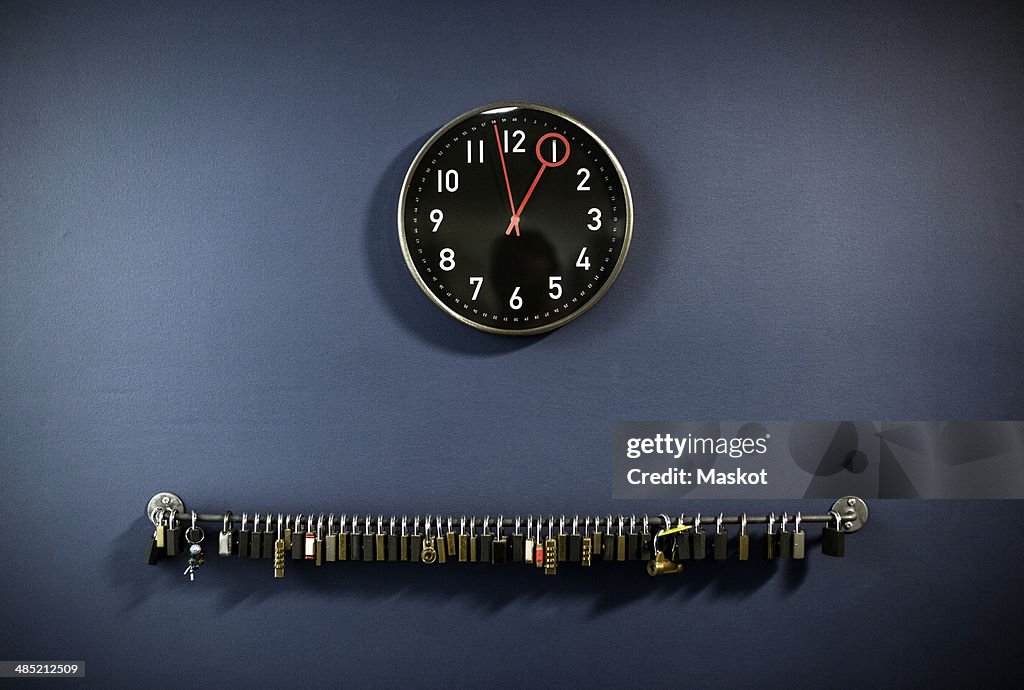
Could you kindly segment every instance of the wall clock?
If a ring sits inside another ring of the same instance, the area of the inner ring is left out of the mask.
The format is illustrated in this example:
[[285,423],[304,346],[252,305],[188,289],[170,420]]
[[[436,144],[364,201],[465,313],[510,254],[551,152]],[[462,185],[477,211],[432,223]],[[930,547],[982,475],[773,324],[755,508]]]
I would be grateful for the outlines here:
[[459,321],[487,332],[520,335],[536,334],[555,329],[583,314],[605,294],[619,273],[631,242],[632,204],[626,177],[611,150],[588,127],[569,115],[549,107],[527,103],[500,103],[479,108],[454,118],[427,141],[411,164],[401,190],[398,213],[399,236],[406,263],[417,283],[436,305]]

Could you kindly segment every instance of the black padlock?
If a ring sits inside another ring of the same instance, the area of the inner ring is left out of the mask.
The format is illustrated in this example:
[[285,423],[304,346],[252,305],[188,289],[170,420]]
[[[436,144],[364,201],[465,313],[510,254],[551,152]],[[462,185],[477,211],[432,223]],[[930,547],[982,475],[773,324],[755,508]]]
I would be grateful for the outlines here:
[[694,520],[694,527],[692,537],[692,552],[691,556],[693,560],[703,560],[706,556],[706,534],[703,529],[701,523],[701,515],[698,513]]
[[168,556],[176,556],[181,552],[182,546],[183,531],[178,524],[175,516],[177,511],[173,509],[165,533],[165,554]]
[[833,511],[829,514],[835,517],[837,525],[833,528],[829,523],[823,528],[822,537],[822,554],[835,557],[845,557],[845,533],[842,531],[841,518],[838,513]]
[[724,515],[720,514],[716,522],[716,529],[713,541],[713,558],[716,560],[725,560],[728,556],[728,549],[729,535],[722,523]]
[[480,562],[490,563],[492,560],[492,547],[494,540],[494,535],[488,531],[490,519],[488,515],[484,520],[483,527],[483,532],[479,538],[478,554]]
[[[677,533],[675,537],[675,559],[681,561],[692,559],[692,535],[690,530],[684,530]],[[681,514],[678,524],[680,526],[684,525],[685,516]]]
[[[301,514],[296,517],[293,529],[292,539],[291,558],[294,560],[304,560],[304,533],[301,526],[302,518]],[[239,554],[243,556],[247,544],[243,545],[241,538],[244,531],[240,533],[239,548]]]
[[788,559],[792,557],[793,545],[793,534],[786,529],[789,518],[788,513],[784,513],[781,518],[780,529],[778,536],[778,557],[782,559]]

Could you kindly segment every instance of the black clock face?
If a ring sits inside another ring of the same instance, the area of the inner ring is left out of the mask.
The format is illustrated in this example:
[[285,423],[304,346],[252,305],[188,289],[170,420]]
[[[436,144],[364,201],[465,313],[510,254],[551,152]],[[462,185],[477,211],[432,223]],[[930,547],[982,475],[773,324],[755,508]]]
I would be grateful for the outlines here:
[[632,210],[627,181],[614,155],[590,130],[564,113],[528,103],[490,106],[462,115],[433,136],[422,149],[407,174],[400,201],[398,219],[400,239],[407,264],[422,288],[436,304],[460,321],[487,331],[512,334],[532,334],[554,329],[577,317],[598,301],[617,276],[631,238]]

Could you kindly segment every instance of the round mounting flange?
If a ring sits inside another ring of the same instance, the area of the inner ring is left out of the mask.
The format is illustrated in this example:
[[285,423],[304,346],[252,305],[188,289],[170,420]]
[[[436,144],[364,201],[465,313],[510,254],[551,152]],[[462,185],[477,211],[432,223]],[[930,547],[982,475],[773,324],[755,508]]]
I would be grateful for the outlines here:
[[165,510],[178,510],[179,516],[185,513],[185,507],[183,501],[175,494],[168,492],[160,492],[151,498],[147,505],[146,514],[148,519],[156,525],[156,518],[157,510],[161,508]]
[[832,506],[831,510],[839,514],[841,519],[842,531],[848,533],[856,532],[864,526],[868,519],[869,513],[867,505],[862,499],[854,496],[846,496],[835,501]]

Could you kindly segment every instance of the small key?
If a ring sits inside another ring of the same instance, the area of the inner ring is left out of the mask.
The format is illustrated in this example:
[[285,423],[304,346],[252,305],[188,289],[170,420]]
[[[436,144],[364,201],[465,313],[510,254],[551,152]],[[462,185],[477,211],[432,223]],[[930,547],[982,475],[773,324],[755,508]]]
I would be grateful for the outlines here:
[[750,537],[747,533],[747,518],[746,513],[742,513],[740,521],[740,531],[737,539],[738,555],[738,560],[745,561],[749,560],[750,546]]
[[727,531],[722,524],[724,514],[720,514],[716,522],[716,529],[713,541],[713,558],[716,560],[723,560],[727,559],[728,553],[728,540],[729,536]]
[[274,551],[276,538],[274,533],[272,530],[272,515],[268,513],[266,518],[265,530],[263,534],[262,557],[266,559],[272,559],[274,556]]
[[792,537],[792,555],[794,559],[805,559],[805,553],[806,535],[801,529],[801,515],[798,511],[795,521],[794,529]]
[[835,517],[836,524],[833,528],[830,523],[827,523],[822,532],[822,554],[835,557],[845,557],[845,534],[842,530],[841,516],[834,511],[829,514]]
[[781,526],[778,535],[778,557],[784,559],[788,559],[792,557],[793,542],[792,537],[792,532],[787,531],[786,528],[789,518],[788,513],[783,513],[780,524]]
[[694,525],[692,537],[692,560],[703,560],[706,556],[706,535],[701,523],[701,515],[699,512],[694,521]]

